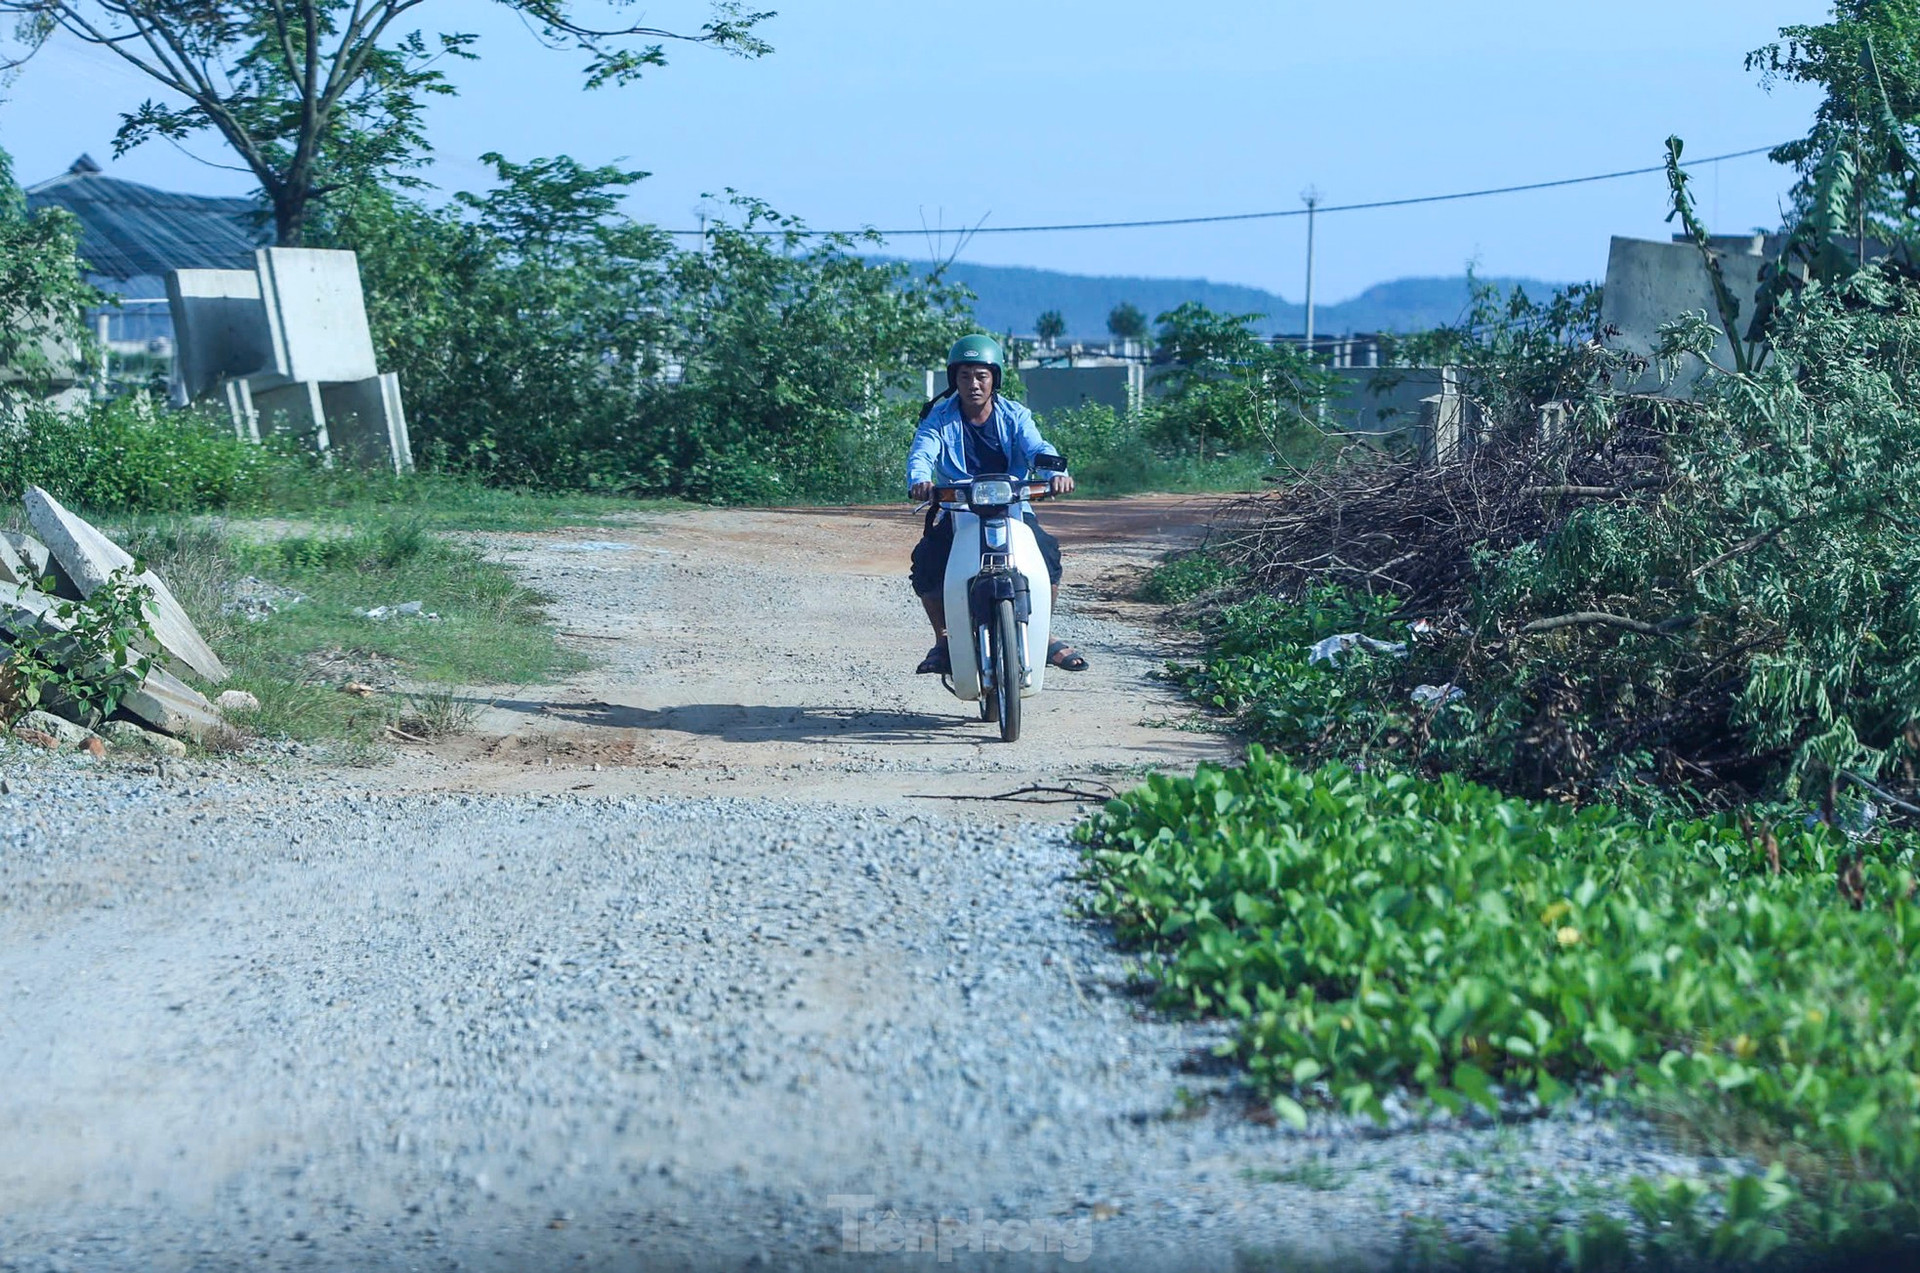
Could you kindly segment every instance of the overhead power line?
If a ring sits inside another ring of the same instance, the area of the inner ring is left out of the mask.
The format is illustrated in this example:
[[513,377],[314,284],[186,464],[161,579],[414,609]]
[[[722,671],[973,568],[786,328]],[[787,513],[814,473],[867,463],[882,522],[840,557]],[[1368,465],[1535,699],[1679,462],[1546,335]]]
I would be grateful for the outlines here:
[[[1663,172],[1665,164],[1555,180],[1459,192],[1317,207],[1317,215],[1399,207],[1477,198],[1585,184]],[[1299,217],[1309,215],[1306,207],[1271,211],[1158,219],[970,228],[970,234],[1003,234],[1073,232],[1186,226]],[[834,235],[858,236],[874,232],[884,237],[927,234],[927,226],[910,229],[804,230],[795,232],[806,238]],[[1708,164],[1766,153],[1778,148],[1776,144],[1695,159],[1689,166]],[[783,229],[753,229],[749,233],[778,236],[791,232]],[[667,233],[682,236],[702,236],[707,230],[674,230]]]

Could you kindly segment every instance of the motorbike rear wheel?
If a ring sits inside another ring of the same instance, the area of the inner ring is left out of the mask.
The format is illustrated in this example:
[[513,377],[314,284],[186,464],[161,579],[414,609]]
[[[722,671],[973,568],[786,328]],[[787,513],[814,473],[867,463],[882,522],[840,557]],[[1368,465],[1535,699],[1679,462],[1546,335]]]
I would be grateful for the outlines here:
[[1021,664],[1019,628],[1012,599],[1001,599],[995,605],[995,620],[990,629],[993,647],[994,688],[993,695],[1002,742],[1012,742],[1018,739],[1021,725]]

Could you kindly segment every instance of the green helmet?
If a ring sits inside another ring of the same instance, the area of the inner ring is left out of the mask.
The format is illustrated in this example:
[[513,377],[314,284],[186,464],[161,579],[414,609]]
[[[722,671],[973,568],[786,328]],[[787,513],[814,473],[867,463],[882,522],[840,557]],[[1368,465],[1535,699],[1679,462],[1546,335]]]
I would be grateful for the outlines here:
[[991,368],[995,390],[999,388],[1002,378],[1004,362],[1000,345],[991,337],[984,334],[972,334],[962,338],[951,347],[947,361],[947,377],[949,390],[956,388],[956,369],[963,363],[985,364]]

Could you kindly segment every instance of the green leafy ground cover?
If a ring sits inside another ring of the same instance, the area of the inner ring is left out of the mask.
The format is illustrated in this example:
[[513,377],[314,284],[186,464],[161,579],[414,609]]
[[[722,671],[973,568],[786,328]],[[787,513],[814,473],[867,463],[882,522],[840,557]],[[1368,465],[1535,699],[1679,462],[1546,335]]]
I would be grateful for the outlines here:
[[[1647,822],[1598,805],[1584,810],[1508,798],[1460,779],[1361,774],[1338,764],[1304,770],[1254,747],[1243,769],[1202,768],[1193,778],[1158,777],[1113,803],[1081,831],[1097,911],[1148,952],[1164,1005],[1239,1021],[1238,1054],[1279,1115],[1301,1124],[1316,1105],[1382,1117],[1387,1094],[1408,1089],[1444,1109],[1499,1108],[1529,1095],[1554,1105],[1584,1086],[1681,1110],[1695,1127],[1737,1129],[1737,1149],[1789,1169],[1803,1202],[1788,1215],[1786,1176],[1737,1187],[1773,1199],[1739,1197],[1721,1220],[1701,1221],[1703,1241],[1751,1258],[1793,1234],[1833,1242],[1908,1237],[1920,1223],[1920,979],[1912,833],[1853,840],[1822,825],[1786,825],[1749,836],[1734,819]],[[1642,1202],[1674,1209],[1687,1191],[1652,1185]]]

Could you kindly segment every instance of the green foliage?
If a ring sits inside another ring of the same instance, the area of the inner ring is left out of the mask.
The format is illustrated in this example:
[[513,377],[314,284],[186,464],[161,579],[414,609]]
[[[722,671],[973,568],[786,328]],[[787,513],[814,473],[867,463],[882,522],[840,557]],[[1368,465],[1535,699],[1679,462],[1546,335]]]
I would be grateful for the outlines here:
[[[1840,1200],[1855,1234],[1906,1233],[1920,1216],[1920,974],[1912,834],[1852,841],[1822,826],[1775,828],[1756,841],[1729,820],[1643,822],[1610,810],[1519,801],[1459,780],[1297,769],[1255,747],[1242,770],[1203,767],[1192,779],[1156,778],[1113,803],[1081,833],[1097,911],[1150,952],[1163,1003],[1240,1022],[1237,1050],[1279,1114],[1298,1123],[1315,1104],[1383,1117],[1386,1096],[1409,1088],[1446,1109],[1496,1111],[1517,1100],[1565,1101],[1582,1082],[1624,1095],[1683,1100],[1696,1110],[1738,1113],[1761,1131],[1749,1148],[1785,1161],[1795,1174],[1737,1181],[1708,1237],[1721,1256],[1760,1255],[1816,1212],[1785,1212],[1797,1192],[1819,1200],[1830,1221]],[[1651,1192],[1638,1199],[1643,1210],[1669,1218],[1692,1204]]]
[[1610,369],[1596,359],[1589,346],[1599,327],[1601,289],[1581,283],[1555,290],[1545,301],[1534,301],[1523,287],[1504,288],[1469,275],[1470,307],[1459,323],[1385,340],[1385,360],[1394,367],[1451,366],[1461,369],[1464,388],[1495,426],[1533,425],[1540,404],[1592,396],[1598,377],[1602,389]]
[[1200,550],[1171,555],[1152,570],[1140,589],[1139,597],[1145,601],[1164,604],[1180,604],[1202,595],[1240,582],[1242,578],[1239,569],[1213,555]]
[[[1136,492],[1251,490],[1274,468],[1275,457],[1261,448],[1201,453],[1164,441],[1153,409],[1121,414],[1104,404],[1091,404],[1050,412],[1039,421],[1045,436],[1068,458],[1077,480],[1090,492],[1104,498]],[[1317,434],[1287,439],[1294,449],[1282,459],[1300,458],[1318,441]]]
[[0,665],[0,717],[10,719],[41,707],[57,705],[84,718],[109,716],[145,678],[154,661],[155,637],[145,611],[153,596],[151,587],[137,581],[145,566],[137,561],[132,569],[116,571],[84,601],[60,600],[51,608],[52,623],[37,629],[16,632],[5,647],[8,656]]
[[1203,455],[1210,444],[1230,448],[1260,448],[1276,453],[1312,427],[1313,412],[1333,382],[1306,354],[1290,346],[1274,346],[1254,333],[1250,324],[1260,316],[1219,314],[1194,301],[1157,316],[1156,348],[1171,361],[1169,367],[1155,376],[1167,393],[1154,410],[1156,430],[1162,441],[1189,446]]
[[808,238],[801,225],[744,196],[731,201],[740,222],[714,224],[701,248],[676,253],[662,234],[618,214],[620,193],[644,175],[609,167],[586,169],[563,157],[520,165],[491,155],[500,185],[440,213],[377,190],[354,196],[329,215],[322,238],[359,251],[380,362],[401,372],[417,450],[426,462],[496,483],[552,490],[606,490],[731,502],[778,502],[894,495],[920,376],[965,324],[958,292],[915,276],[903,265],[869,266],[844,237]]
[[672,262],[670,304],[675,352],[684,366],[680,385],[649,403],[650,454],[641,485],[646,491],[728,502],[897,496],[924,368],[939,364],[950,342],[970,326],[958,291],[918,276],[906,265],[872,266],[853,252],[858,244],[847,236],[805,237],[803,223],[778,214],[757,199],[732,197],[741,221],[711,227],[704,252],[682,253]]
[[[85,343],[81,320],[83,309],[97,298],[96,290],[84,282],[77,254],[78,225],[68,214],[54,209],[28,215],[23,194],[13,179],[10,155],[0,149],[0,420],[29,408],[50,391],[54,381],[71,376]],[[4,442],[6,424],[0,422],[0,442]],[[12,443],[0,444],[0,458]]]
[[315,466],[303,454],[281,446],[264,447],[238,440],[229,424],[205,414],[165,412],[145,393],[138,393],[66,414],[43,409],[26,412],[12,442],[0,448],[0,494],[13,498],[28,484],[43,486],[65,502],[93,510],[191,511],[254,505],[279,484],[294,485]]
[[1920,5],[1913,0],[1835,0],[1830,22],[1782,27],[1776,40],[1747,55],[1747,70],[1760,72],[1764,85],[1780,81],[1816,86],[1824,93],[1807,136],[1773,150],[1775,161],[1793,165],[1803,176],[1794,193],[1798,222],[1815,222],[1823,228],[1822,246],[1840,235],[1870,236],[1899,245],[1912,238],[1912,219],[1920,209],[1920,162],[1916,162],[1912,131],[1920,122]]
[[1040,314],[1035,320],[1034,330],[1036,335],[1043,345],[1050,345],[1066,333],[1066,322],[1058,309],[1050,309]]

